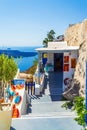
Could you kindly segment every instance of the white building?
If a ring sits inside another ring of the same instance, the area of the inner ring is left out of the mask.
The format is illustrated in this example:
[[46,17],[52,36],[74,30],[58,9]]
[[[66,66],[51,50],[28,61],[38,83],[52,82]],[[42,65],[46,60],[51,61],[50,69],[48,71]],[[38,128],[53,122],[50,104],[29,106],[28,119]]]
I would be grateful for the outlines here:
[[67,46],[67,42],[65,41],[61,42],[48,42],[48,47],[46,48],[39,48],[35,49],[38,51],[38,85],[40,82],[40,59],[42,56],[43,53],[45,55],[43,56],[45,59],[47,54],[47,62],[45,66],[45,69],[43,69],[47,72],[46,73],[50,71],[55,72],[59,72],[63,73],[62,82],[63,80],[62,85],[62,90],[64,91],[66,87],[67,81],[67,79],[72,78],[72,77],[74,73],[75,68],[78,56],[78,52],[79,46]]

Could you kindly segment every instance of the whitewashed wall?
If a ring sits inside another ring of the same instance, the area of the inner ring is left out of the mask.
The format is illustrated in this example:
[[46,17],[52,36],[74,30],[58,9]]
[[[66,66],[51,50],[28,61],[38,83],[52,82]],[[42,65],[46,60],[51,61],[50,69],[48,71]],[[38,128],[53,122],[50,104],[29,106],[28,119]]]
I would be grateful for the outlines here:
[[[54,66],[54,53],[48,53],[47,56],[47,62],[52,64]],[[53,72],[54,70],[54,69],[53,67]]]
[[47,56],[48,59],[47,62],[52,64],[53,66],[54,64],[54,57],[53,59],[54,55],[53,53],[48,53]]
[[23,97],[21,98],[23,98],[21,106],[20,114],[23,115],[25,115],[27,111],[27,95],[25,90],[24,89]]
[[71,79],[74,73],[75,69],[73,68],[71,68],[71,58],[76,58],[76,60],[78,56],[78,52],[76,51],[72,51],[70,52],[66,52],[65,51],[64,56],[69,56],[69,71],[68,72],[64,71],[63,74],[63,92],[67,86],[64,84],[64,79],[66,78],[70,78]]
[[61,42],[48,42],[48,48],[57,48],[66,47],[67,46],[67,42],[65,41]]
[[[69,56],[69,71],[67,72],[68,71],[63,71],[63,92],[67,86],[65,85],[64,84],[64,79],[66,78],[70,78],[71,79],[74,73],[74,70],[76,69],[72,68],[71,67],[71,58],[76,58],[77,60],[78,55],[78,51],[74,50],[76,51],[66,52],[64,52],[64,56]],[[54,67],[54,53],[48,53],[47,56],[47,60],[48,58],[47,62],[52,64]],[[64,59],[63,60],[64,62]],[[66,62],[66,64],[67,64],[67,63]],[[64,65],[64,64],[63,63],[63,65]],[[54,69],[53,70],[54,72]]]

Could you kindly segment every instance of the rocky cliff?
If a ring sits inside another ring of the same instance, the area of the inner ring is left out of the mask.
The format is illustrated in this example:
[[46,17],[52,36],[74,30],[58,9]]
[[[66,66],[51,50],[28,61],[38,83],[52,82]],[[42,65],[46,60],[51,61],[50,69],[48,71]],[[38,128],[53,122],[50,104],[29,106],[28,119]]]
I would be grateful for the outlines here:
[[68,91],[65,91],[64,96],[67,98],[72,99],[76,94],[77,91],[77,96],[79,91],[79,95],[84,96],[85,96],[85,82],[86,84],[85,80],[86,76],[85,70],[86,72],[86,63],[85,63],[87,59],[87,19],[85,20],[81,23],[80,23],[74,25],[70,25],[66,31],[65,34],[65,40],[67,41],[68,45],[72,45],[74,46],[79,45],[79,50],[78,59],[75,71],[73,81],[74,81],[74,85],[72,81],[71,83],[72,84],[68,87],[72,89],[70,90],[69,88]]

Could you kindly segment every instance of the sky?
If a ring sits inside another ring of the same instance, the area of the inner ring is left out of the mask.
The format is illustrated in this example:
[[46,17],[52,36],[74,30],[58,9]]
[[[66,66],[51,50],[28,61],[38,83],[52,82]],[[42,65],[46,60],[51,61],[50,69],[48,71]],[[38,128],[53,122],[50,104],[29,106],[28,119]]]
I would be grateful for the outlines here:
[[56,37],[59,35],[64,34],[66,29],[68,28],[69,24],[74,24],[82,21],[87,18],[87,0],[0,0],[0,45],[1,47],[6,46],[41,46],[44,39],[49,31],[52,29],[56,32]]

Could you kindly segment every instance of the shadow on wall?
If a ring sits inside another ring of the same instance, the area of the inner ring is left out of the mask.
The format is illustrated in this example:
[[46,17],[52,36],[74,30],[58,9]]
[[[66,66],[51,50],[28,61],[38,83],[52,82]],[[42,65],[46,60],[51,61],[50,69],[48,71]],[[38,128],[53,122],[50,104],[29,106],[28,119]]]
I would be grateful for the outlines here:
[[32,113],[32,105],[30,104],[28,104],[27,110],[27,114]]
[[10,130],[17,130],[15,128],[11,127]]

